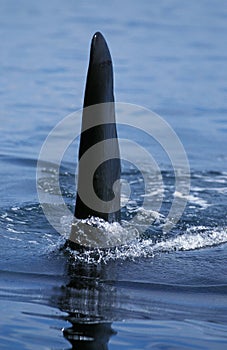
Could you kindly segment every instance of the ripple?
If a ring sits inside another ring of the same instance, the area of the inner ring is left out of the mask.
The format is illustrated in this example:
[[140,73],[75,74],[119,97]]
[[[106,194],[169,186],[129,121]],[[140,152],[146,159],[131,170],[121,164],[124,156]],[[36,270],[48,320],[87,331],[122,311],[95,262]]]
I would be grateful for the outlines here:
[[[188,251],[213,247],[222,244],[227,243],[227,232],[226,228],[220,227],[214,228],[202,226],[193,226],[186,229],[185,233],[181,233],[174,237],[167,237],[169,238],[162,237],[158,242],[155,237],[150,239],[136,239],[128,245],[119,246],[114,248],[104,249],[91,249],[83,251],[84,252],[75,251],[69,248],[70,252],[74,257],[76,261],[92,264],[96,264],[102,262],[106,263],[111,260],[121,259],[122,260],[130,259],[134,260],[142,257],[145,258],[152,258],[157,254],[174,252],[175,251]],[[111,229],[112,230],[106,233],[110,235],[116,230],[119,235],[119,227],[112,224],[108,224]],[[107,226],[105,226],[106,231]]]

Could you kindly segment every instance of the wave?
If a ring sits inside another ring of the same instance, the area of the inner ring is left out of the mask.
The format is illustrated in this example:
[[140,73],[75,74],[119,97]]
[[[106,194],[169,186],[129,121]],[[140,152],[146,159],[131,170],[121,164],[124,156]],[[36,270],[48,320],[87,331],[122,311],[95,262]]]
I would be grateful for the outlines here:
[[[162,228],[165,223],[170,203],[174,195],[181,198],[182,194],[174,191],[174,174],[170,171],[163,171],[163,177],[166,183],[163,204],[160,212],[137,206],[137,194],[140,198],[145,195],[136,187],[139,192],[134,191],[135,195],[128,203],[122,194],[122,201],[124,205],[122,225],[118,224],[110,224],[97,219],[95,225],[99,225],[100,232],[111,240],[122,242],[122,235],[128,237],[125,244],[109,249],[91,249],[84,252],[70,251],[76,260],[88,263],[106,262],[112,259],[134,259],[142,257],[152,257],[156,254],[175,251],[186,251],[213,247],[227,242],[226,216],[225,212],[226,204],[227,172],[192,172],[191,179],[192,184],[190,193],[187,197],[187,206],[183,215],[179,222],[169,234],[164,234]],[[62,237],[58,239],[57,233],[48,223],[42,211],[41,205],[36,202],[19,203],[7,208],[0,207],[0,218],[2,237],[12,242],[24,242],[28,245],[40,245],[39,251],[44,252],[61,248],[65,241]],[[74,189],[74,175],[69,166],[61,168],[60,180],[62,187],[62,195],[69,208],[73,211]],[[64,229],[66,239],[71,229],[71,217],[62,217],[60,223]],[[153,198],[153,187],[154,177],[151,177],[149,187],[151,195],[147,195],[147,201],[152,204]],[[130,186],[138,185],[137,173],[133,178],[125,169],[124,176],[130,176]],[[35,161],[31,159],[26,161],[19,159],[15,160],[31,166],[35,166]],[[59,219],[61,208],[53,208],[53,214]],[[77,230],[78,235],[84,235],[83,229],[79,223]],[[54,172],[54,166],[45,170],[49,172]],[[5,161],[13,161],[8,156]],[[131,219],[136,215],[136,221]],[[158,197],[160,193],[154,193]],[[53,191],[53,196],[57,194]]]
[[[69,247],[70,252],[74,257],[76,261],[95,264],[102,262],[106,263],[110,260],[121,259],[121,260],[142,258],[152,258],[157,254],[174,252],[177,251],[188,251],[213,247],[222,244],[227,243],[227,231],[226,227],[215,227],[217,228],[202,226],[193,226],[186,229],[183,233],[179,231],[177,235],[173,237],[165,237],[165,234],[157,239],[154,234],[153,238],[137,238],[129,243],[129,244],[106,249],[87,249],[83,252],[74,251]],[[105,235],[110,236],[115,234],[118,238],[122,234],[121,229],[119,232],[119,225],[109,224],[104,224],[103,228]],[[116,236],[112,239],[116,240]]]

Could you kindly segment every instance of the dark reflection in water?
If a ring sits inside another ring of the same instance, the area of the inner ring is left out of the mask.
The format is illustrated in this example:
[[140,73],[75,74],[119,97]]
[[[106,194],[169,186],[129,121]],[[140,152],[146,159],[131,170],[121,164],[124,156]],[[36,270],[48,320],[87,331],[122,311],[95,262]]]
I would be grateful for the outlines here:
[[115,333],[111,327],[111,323],[78,323],[73,317],[69,317],[69,321],[72,323],[72,327],[65,329],[63,333],[65,337],[72,345],[72,349],[77,349],[90,350],[95,349],[95,350],[99,349],[106,350],[108,349],[108,343],[111,336]]
[[69,313],[65,320],[70,322],[72,326],[63,330],[63,335],[72,345],[72,349],[108,349],[108,344],[110,337],[116,333],[111,326],[111,321],[114,317],[112,307],[115,302],[116,289],[111,283],[107,284],[102,281],[111,280],[115,277],[114,266],[107,266],[103,264],[99,265],[86,265],[81,263],[77,264],[75,263],[69,263],[67,269],[67,273],[69,277],[69,282],[61,288],[61,293],[56,302],[59,309],[64,312]]

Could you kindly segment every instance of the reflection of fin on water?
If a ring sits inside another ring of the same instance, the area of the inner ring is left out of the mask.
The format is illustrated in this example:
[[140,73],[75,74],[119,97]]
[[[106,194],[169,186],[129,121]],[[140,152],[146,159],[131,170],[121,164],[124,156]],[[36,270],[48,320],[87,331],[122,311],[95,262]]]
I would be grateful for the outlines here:
[[[75,217],[79,219],[85,219],[94,216],[105,220],[109,222],[120,221],[120,186],[119,182],[121,171],[119,150],[115,120],[115,114],[113,88],[113,71],[112,62],[109,50],[105,40],[101,33],[97,32],[93,37],[91,45],[89,66],[87,75],[82,122],[82,128],[79,151],[79,160],[93,146],[103,141],[112,139],[110,148],[103,144],[95,154],[95,164],[100,164],[94,174],[93,181],[93,187],[96,194],[103,203],[99,206],[95,206],[90,202],[92,197],[89,191],[89,183],[85,182],[90,180],[85,168],[79,165],[78,182],[78,191],[82,196],[77,193],[75,212]],[[118,205],[118,210],[112,210],[108,206],[108,202],[113,201],[114,197]],[[81,199],[86,197],[86,203]],[[93,127],[89,127],[91,124],[91,118]],[[109,160],[103,161],[104,157]],[[94,160],[90,159],[91,163]],[[113,183],[114,185],[114,193],[113,190]]]
[[[111,327],[111,323],[106,323],[102,322],[98,323],[85,323],[81,322],[81,323],[72,322],[73,326],[64,330],[64,335],[67,340],[73,345],[72,349],[83,350],[95,350],[99,349],[108,350],[108,343],[109,339],[112,335],[116,334]],[[70,317],[69,320],[70,322]]]
[[115,314],[116,289],[112,284],[105,283],[105,280],[109,280],[116,277],[116,273],[115,266],[109,265],[100,265],[81,263],[75,262],[74,258],[68,260],[66,265],[67,277],[67,284],[60,288],[58,295],[51,296],[51,305],[56,306],[56,301],[59,309],[66,315],[65,319],[68,323],[63,331],[64,336],[73,346],[69,349],[82,350],[98,350],[96,349],[108,350],[108,343],[111,337],[117,333],[112,327],[112,320]]

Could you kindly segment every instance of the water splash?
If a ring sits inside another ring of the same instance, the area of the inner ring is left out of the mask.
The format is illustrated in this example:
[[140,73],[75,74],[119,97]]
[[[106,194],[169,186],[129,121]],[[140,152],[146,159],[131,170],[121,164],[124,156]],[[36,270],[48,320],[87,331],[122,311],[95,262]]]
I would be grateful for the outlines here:
[[[96,218],[92,218],[84,222],[79,221],[75,224],[81,238],[84,233],[82,225],[86,224],[97,227],[104,237],[117,242],[122,241],[122,236],[126,237],[125,244],[107,249],[88,249],[81,252],[71,250],[70,254],[78,261],[96,264],[102,262],[106,263],[111,260],[122,259],[152,258],[154,255],[166,252],[183,251],[213,247],[227,242],[226,213],[226,195],[227,173],[192,173],[192,183],[191,192],[187,198],[188,204],[184,215],[174,230],[167,235],[163,233],[162,229],[166,222],[166,216],[172,196],[182,196],[182,194],[174,192],[172,172],[164,172],[163,176],[167,183],[164,195],[164,204],[160,212],[138,206],[136,201],[138,192],[134,192],[136,196],[129,201],[124,201],[125,209],[121,225],[116,223],[111,224]],[[72,217],[62,216],[61,206],[56,208],[56,216],[64,230],[66,236],[62,240],[48,224],[38,203],[25,203],[21,204],[15,204],[11,207],[1,209],[0,220],[2,231],[1,237],[8,240],[12,245],[15,240],[15,245],[22,243],[35,246],[39,243],[39,253],[46,254],[53,250],[57,252],[64,244],[71,230]],[[65,186],[68,192],[63,194],[66,201],[72,191],[67,178]],[[150,225],[150,229],[144,234],[144,226]],[[136,221],[128,220],[136,213]],[[150,180],[151,193],[154,179]],[[149,199],[152,203],[153,196]]]
[[[227,243],[227,229],[223,227],[217,227],[215,228],[203,226],[193,226],[186,229],[185,232],[177,234],[175,237],[163,237],[157,241],[156,237],[144,239],[140,238],[136,238],[128,244],[108,249],[87,249],[83,251],[74,251],[68,248],[77,262],[82,262],[90,264],[106,263],[111,260],[122,259],[120,260],[132,259],[132,260],[140,258],[153,258],[155,255],[163,253],[169,253],[175,251],[188,251],[198,249],[213,247],[222,244]],[[106,231],[105,234],[108,235],[114,234],[116,235],[120,234],[118,230],[120,225],[110,224],[102,226],[102,229]]]

